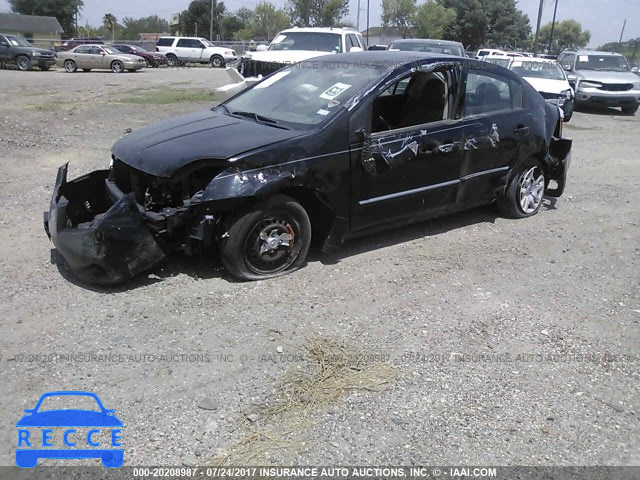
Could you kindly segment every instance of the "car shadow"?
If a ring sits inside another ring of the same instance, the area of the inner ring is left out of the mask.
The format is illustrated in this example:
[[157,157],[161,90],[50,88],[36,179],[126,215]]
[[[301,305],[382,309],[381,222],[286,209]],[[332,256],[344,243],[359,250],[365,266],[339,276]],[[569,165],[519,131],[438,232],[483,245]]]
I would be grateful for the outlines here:
[[[325,253],[314,247],[309,253],[307,263],[319,262],[325,265],[334,265],[349,257],[422,238],[434,236],[472,225],[495,222],[499,215],[494,205],[487,205],[446,216],[394,228],[352,239],[330,253]],[[168,254],[164,260],[148,271],[135,277],[126,283],[106,286],[86,283],[74,276],[56,250],[51,249],[51,258],[63,278],[70,283],[90,291],[107,294],[116,294],[159,283],[182,274],[197,280],[205,280],[217,278],[223,279],[231,283],[242,283],[229,275],[223,267],[217,252],[213,251],[201,255],[187,256],[178,252]],[[541,210],[547,211],[556,209],[557,198],[544,196]]]
[[574,106],[574,111],[581,113],[592,115],[610,116],[614,115],[626,117],[635,115],[628,113],[622,112],[620,108],[603,106],[582,106],[577,109]]

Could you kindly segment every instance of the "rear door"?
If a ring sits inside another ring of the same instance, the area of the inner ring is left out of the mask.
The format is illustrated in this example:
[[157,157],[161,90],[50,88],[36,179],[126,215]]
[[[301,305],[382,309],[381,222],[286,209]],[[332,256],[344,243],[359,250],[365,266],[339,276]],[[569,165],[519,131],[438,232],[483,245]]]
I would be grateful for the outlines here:
[[472,66],[466,65],[463,69],[462,84],[462,96],[456,114],[464,128],[463,153],[460,174],[460,185],[458,201],[466,206],[485,203],[493,198],[501,179],[520,157],[527,154],[532,133],[532,116],[523,103],[522,83],[501,73],[501,69],[489,63],[485,63],[480,66]]

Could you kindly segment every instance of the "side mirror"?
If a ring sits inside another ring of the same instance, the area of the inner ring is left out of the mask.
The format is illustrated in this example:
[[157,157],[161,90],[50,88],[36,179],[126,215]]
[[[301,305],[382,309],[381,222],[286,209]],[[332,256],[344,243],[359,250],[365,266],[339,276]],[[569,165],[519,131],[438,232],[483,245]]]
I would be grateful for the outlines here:
[[0,46],[3,47],[9,47],[9,44],[5,42],[1,42],[3,43],[0,43]]
[[372,156],[371,139],[369,132],[364,128],[361,129],[356,132],[362,143],[361,158],[361,163],[363,167],[366,172],[372,175],[376,175],[376,159]]
[[565,63],[567,64],[563,64],[563,69],[567,71],[571,71],[572,66],[571,65],[570,63]]
[[266,51],[268,47],[265,45],[261,44],[256,47],[256,51]]
[[208,48],[204,45],[202,44],[201,43],[200,48],[203,49]]
[[102,56],[105,56],[106,54],[103,50],[101,53]]
[[639,68],[637,67],[632,67],[631,70],[631,72],[636,73],[636,74],[640,72]]
[[361,52],[364,50],[360,47],[354,46],[349,49],[349,52]]

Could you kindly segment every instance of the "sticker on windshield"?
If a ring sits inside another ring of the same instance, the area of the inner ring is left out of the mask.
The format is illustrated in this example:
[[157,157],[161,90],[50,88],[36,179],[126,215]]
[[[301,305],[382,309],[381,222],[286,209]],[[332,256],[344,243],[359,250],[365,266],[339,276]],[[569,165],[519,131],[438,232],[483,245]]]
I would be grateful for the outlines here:
[[290,70],[286,70],[279,72],[275,73],[265,80],[257,84],[254,88],[257,89],[267,88],[279,80],[287,75],[292,71]]
[[351,87],[351,85],[343,83],[336,83],[321,94],[319,97],[328,100],[332,100],[338,96]]
[[588,62],[589,60],[589,59],[588,55],[579,55],[578,60],[580,62]]
[[329,114],[330,112],[327,110],[323,109],[319,109],[316,113],[319,115],[325,116]]
[[513,62],[512,67],[522,67],[523,65],[523,63],[521,62]]

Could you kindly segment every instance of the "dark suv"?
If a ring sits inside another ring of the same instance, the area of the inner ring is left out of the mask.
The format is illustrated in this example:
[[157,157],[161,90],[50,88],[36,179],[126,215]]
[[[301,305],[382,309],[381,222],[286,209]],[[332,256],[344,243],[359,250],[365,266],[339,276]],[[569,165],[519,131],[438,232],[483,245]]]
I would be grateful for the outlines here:
[[31,70],[32,66],[37,66],[42,70],[47,70],[55,64],[54,52],[48,50],[35,47],[25,38],[19,36],[0,33],[0,66],[14,64],[19,70],[24,71]]

